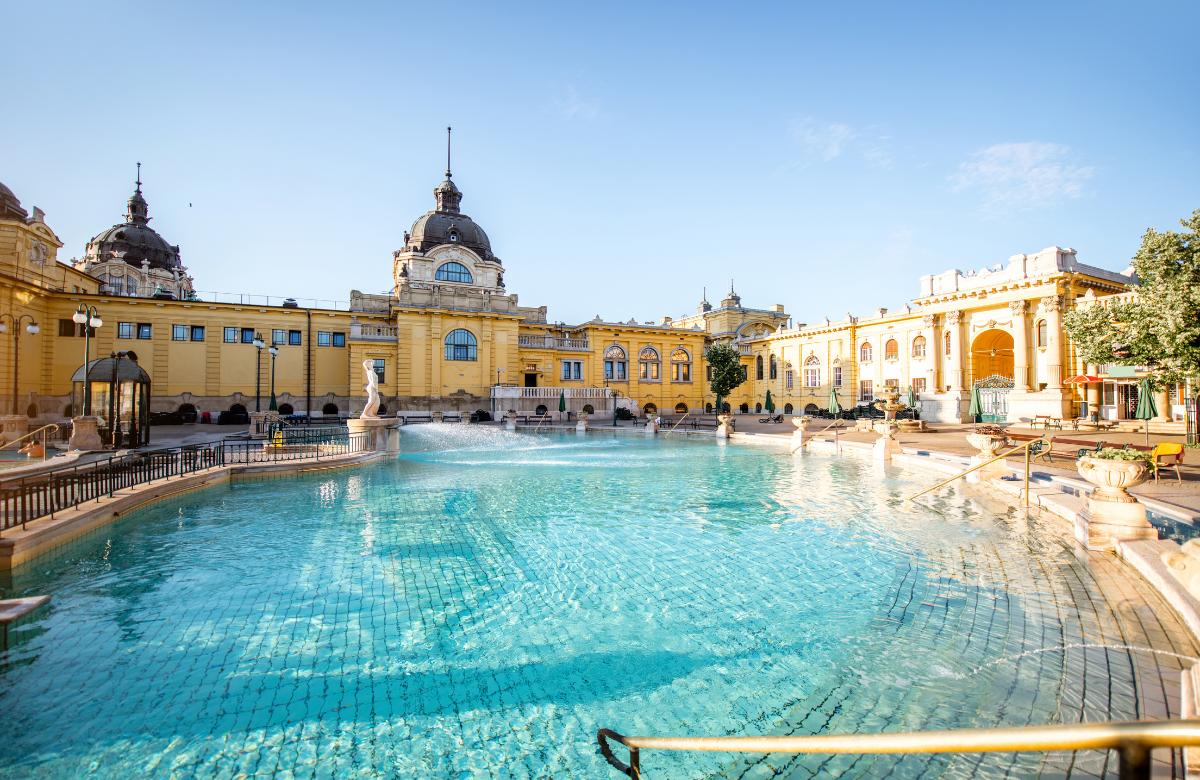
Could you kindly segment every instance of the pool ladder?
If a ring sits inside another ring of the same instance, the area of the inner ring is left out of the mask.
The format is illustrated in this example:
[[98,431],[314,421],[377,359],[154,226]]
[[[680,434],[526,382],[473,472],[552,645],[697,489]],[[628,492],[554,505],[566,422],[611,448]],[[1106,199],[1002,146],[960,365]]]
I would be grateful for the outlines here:
[[969,474],[993,463],[1002,460],[1024,449],[1024,480],[1023,499],[1025,509],[1030,508],[1031,453],[1031,447],[1036,444],[1044,444],[1044,438],[1034,439],[1004,452],[986,461],[971,467],[954,476],[907,498],[908,501],[912,501],[919,497],[951,483]]
[[12,441],[0,446],[0,449],[7,449],[14,446],[27,439],[31,439],[39,434],[42,434],[42,459],[45,460],[47,456],[46,452],[48,444],[48,436],[51,430],[58,431],[60,427],[57,423],[50,423],[23,435]]

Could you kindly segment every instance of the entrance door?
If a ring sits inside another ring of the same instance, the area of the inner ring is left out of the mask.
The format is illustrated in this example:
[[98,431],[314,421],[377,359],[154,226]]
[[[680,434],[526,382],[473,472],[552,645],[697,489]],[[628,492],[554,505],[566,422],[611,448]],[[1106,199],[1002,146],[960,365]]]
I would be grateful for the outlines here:
[[1117,385],[1117,392],[1119,408],[1119,419],[1135,419],[1138,393],[1136,385],[1126,384]]
[[524,386],[527,387],[537,387],[537,373],[526,373],[525,375]]
[[1007,421],[1008,411],[1008,397],[1015,384],[1014,380],[1008,377],[994,375],[979,381],[974,384],[980,398],[980,421],[986,423],[1001,423]]

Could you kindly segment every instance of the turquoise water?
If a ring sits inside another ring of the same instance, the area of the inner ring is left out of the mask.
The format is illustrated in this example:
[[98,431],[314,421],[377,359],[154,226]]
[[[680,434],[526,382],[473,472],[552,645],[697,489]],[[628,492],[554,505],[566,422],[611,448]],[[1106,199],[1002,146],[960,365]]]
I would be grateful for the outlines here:
[[[1064,645],[1088,631],[1072,595],[1089,590],[1082,566],[1053,531],[1008,511],[989,511],[957,495],[933,501],[936,511],[906,503],[903,497],[938,477],[882,468],[866,460],[815,455],[794,459],[773,449],[637,438],[530,436],[464,426],[406,427],[403,457],[363,468],[233,484],[147,507],[101,533],[19,571],[4,596],[52,593],[52,606],[14,628],[0,672],[0,777],[617,777],[594,749],[598,727],[650,734],[785,734],[1051,722],[1138,715],[1130,663],[1107,663],[1108,697],[1073,700]],[[800,776],[838,773],[901,776],[1023,775],[1039,766],[1037,756],[946,759],[740,757],[649,753],[642,764],[650,777]]]

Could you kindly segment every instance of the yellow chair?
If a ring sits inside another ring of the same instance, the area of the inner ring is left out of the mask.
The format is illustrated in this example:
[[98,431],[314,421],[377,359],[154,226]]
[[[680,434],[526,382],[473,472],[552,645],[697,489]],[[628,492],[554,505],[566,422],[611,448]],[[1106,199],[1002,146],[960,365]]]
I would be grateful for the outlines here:
[[1152,466],[1155,482],[1158,482],[1160,470],[1173,468],[1177,478],[1177,482],[1182,483],[1179,467],[1183,464],[1184,448],[1181,443],[1158,443],[1153,449],[1151,453]]

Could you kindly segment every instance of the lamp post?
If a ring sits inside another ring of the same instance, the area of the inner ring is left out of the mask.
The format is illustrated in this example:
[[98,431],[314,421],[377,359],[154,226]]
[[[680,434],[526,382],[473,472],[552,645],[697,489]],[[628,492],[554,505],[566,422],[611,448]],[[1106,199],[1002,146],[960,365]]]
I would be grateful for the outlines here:
[[264,347],[265,343],[261,334],[256,332],[253,339],[252,343],[256,350],[256,388],[255,411],[260,413],[261,409],[260,397],[261,395],[261,354]]
[[271,359],[270,400],[269,411],[277,411],[278,408],[275,391],[275,369],[276,365],[275,360],[279,351],[277,347],[273,345],[268,349]]
[[[7,314],[0,314],[0,334],[7,332],[10,322],[13,330],[14,348],[12,386],[11,415],[18,415],[18,387],[19,353],[21,325],[28,317],[29,322],[25,326],[25,330],[31,335],[36,335],[40,329],[33,315],[15,315]],[[3,320],[8,319],[8,324]]]
[[83,403],[83,416],[91,416],[91,399],[89,369],[90,355],[90,337],[93,329],[101,327],[103,322],[95,306],[90,306],[80,303],[72,318],[73,323],[84,326],[85,349]]

